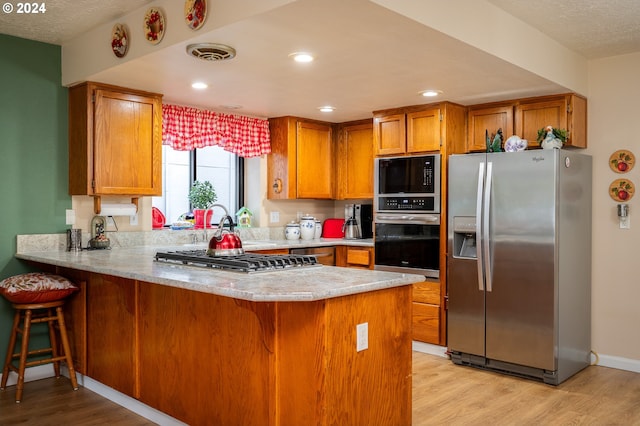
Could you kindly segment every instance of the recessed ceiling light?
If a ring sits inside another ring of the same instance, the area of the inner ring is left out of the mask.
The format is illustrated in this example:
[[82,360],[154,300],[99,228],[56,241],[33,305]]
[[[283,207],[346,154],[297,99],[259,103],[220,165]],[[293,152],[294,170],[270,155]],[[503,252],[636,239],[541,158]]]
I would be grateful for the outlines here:
[[310,53],[304,52],[296,52],[289,54],[289,57],[293,58],[296,62],[305,63],[311,62],[315,59],[314,58]]
[[206,83],[202,82],[195,82],[191,85],[193,89],[201,90],[205,89],[209,86]]
[[434,97],[439,95],[443,92],[439,90],[429,89],[428,90],[424,90],[420,92],[419,92],[422,96],[427,97]]
[[333,112],[335,109],[336,108],[328,105],[325,106],[318,107],[318,109],[322,112]]
[[243,108],[243,106],[242,105],[238,105],[234,104],[233,105],[229,104],[230,105],[221,105],[221,109],[222,108],[230,110],[235,110]]

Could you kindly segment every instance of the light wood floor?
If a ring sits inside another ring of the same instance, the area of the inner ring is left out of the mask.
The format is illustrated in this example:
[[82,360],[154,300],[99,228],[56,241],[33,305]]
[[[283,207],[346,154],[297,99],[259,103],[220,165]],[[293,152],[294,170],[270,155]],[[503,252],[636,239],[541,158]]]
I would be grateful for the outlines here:
[[[556,387],[532,381],[455,365],[446,358],[414,352],[413,357],[413,426],[436,425],[598,425],[640,425],[640,374],[603,367],[590,367]],[[84,388],[73,392],[67,378],[51,379],[26,383],[22,403],[14,404],[15,386],[0,392],[0,425],[128,425],[151,425],[152,423]]]

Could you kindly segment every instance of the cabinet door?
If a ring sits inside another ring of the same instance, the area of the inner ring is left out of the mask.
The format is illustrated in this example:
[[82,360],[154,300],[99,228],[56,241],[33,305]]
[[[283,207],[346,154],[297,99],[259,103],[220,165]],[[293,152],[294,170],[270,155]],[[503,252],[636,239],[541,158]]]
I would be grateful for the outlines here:
[[327,125],[299,121],[297,125],[297,198],[333,199],[333,151],[331,131],[331,127]]
[[416,153],[430,151],[440,151],[441,139],[440,126],[441,122],[440,118],[441,116],[439,108],[434,108],[423,111],[417,112],[407,114],[407,153]]
[[374,143],[375,155],[380,156],[384,155],[401,154],[405,153],[406,147],[406,133],[405,114],[397,114],[386,116],[374,118]]
[[87,287],[87,375],[92,378],[129,396],[138,397],[138,391],[136,383],[137,329],[136,315],[137,299],[137,282],[128,279],[98,274],[91,274]]
[[524,139],[528,141],[528,148],[539,148],[537,141],[537,134],[538,130],[549,125],[555,128],[562,128],[568,130],[567,119],[567,105],[564,96],[559,98],[543,100],[536,102],[532,102],[522,103],[516,106],[515,119],[515,133]]
[[440,344],[440,307],[438,306],[428,304],[413,302],[412,327],[412,338],[414,340],[437,345]]
[[161,182],[161,101],[156,98],[98,89],[95,93],[93,162],[94,165],[93,190],[95,194],[145,195],[162,195]]
[[514,134],[513,131],[513,104],[506,106],[500,106],[476,109],[470,109],[468,115],[468,127],[467,152],[486,152],[486,137],[487,131],[489,135],[497,133],[498,129],[502,129],[504,140]]
[[339,141],[337,159],[336,163],[337,167],[337,177],[336,194],[338,199],[352,199],[373,198],[373,127],[371,123],[367,123],[344,127]]

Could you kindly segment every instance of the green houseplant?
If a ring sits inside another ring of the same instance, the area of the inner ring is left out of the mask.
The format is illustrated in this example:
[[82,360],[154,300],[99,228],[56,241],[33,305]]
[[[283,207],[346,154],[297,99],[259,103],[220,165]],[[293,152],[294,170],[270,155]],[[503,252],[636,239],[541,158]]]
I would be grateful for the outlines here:
[[[210,227],[213,211],[209,210],[217,199],[217,195],[211,181],[195,181],[189,191],[188,197],[193,209],[196,228],[203,228],[207,222],[207,227]],[[207,211],[206,217],[205,221],[205,211]]]

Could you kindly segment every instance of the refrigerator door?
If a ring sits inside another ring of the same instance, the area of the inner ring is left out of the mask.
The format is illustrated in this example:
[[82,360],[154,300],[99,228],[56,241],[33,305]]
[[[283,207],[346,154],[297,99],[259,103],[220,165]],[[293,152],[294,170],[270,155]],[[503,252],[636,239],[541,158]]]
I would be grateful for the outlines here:
[[485,272],[490,278],[491,286],[486,293],[486,358],[547,370],[556,370],[555,348],[557,344],[555,328],[557,315],[556,280],[557,167],[558,155],[552,150],[533,150],[523,152],[491,154],[487,155],[487,161],[492,167],[490,199],[488,217],[490,242],[489,247],[489,267]]
[[[485,352],[485,309],[484,278],[482,274],[482,262],[478,258],[477,248],[482,246],[477,230],[482,218],[478,216],[478,201],[482,199],[482,188],[486,163],[486,154],[472,154],[470,155],[452,155],[449,159],[448,196],[448,293],[448,346],[450,350],[483,357]],[[471,244],[476,250],[468,249]]]

